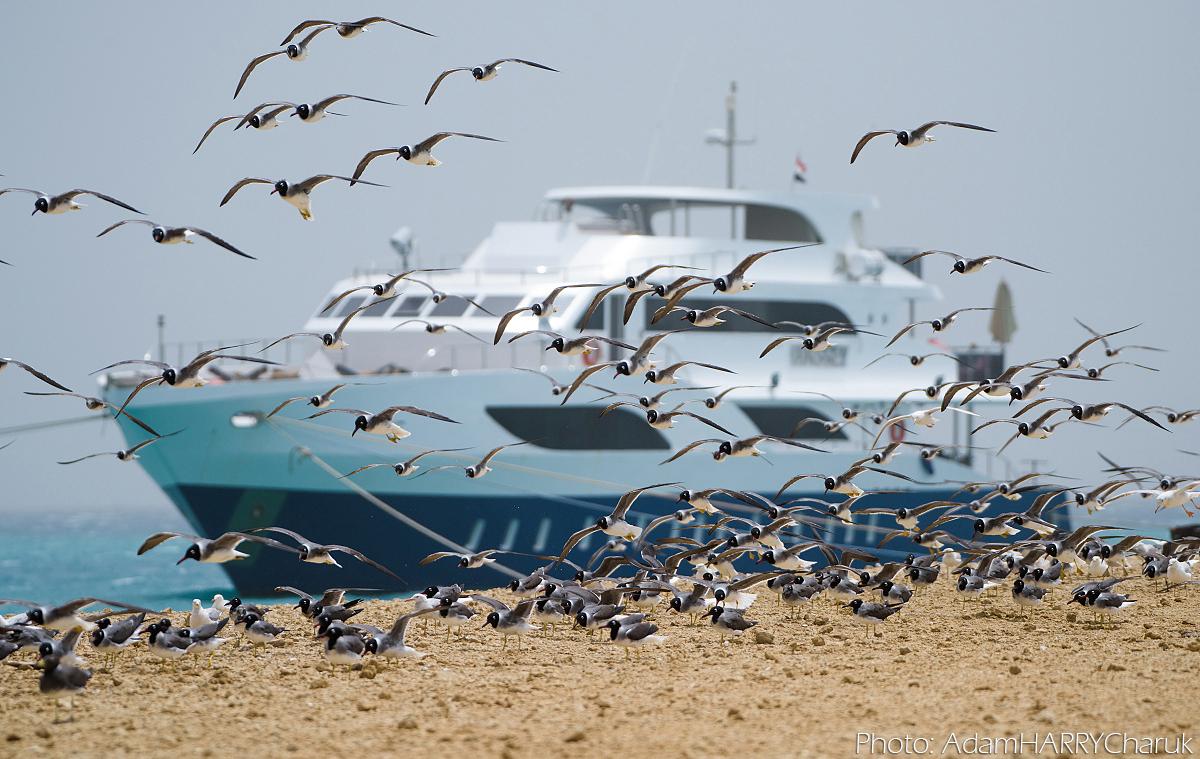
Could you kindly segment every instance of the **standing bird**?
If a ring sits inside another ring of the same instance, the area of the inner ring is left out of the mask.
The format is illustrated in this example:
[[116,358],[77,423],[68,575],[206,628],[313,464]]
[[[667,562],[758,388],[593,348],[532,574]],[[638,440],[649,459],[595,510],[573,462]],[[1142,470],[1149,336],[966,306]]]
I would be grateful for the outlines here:
[[404,28],[423,35],[437,37],[433,34],[404,23],[380,16],[373,16],[354,21],[305,20],[297,25],[280,44],[285,46],[306,29],[317,26],[332,26],[340,37],[347,39],[352,39],[358,36],[370,26],[375,24],[384,23]]
[[296,183],[290,183],[283,179],[275,181],[267,179],[250,177],[244,178],[231,187],[218,205],[223,207],[242,188],[250,184],[267,184],[273,187],[271,194],[278,194],[282,200],[296,208],[304,220],[308,221],[312,219],[311,206],[311,192],[322,183],[335,179],[348,182],[352,185],[358,183],[380,187],[385,186],[375,183],[336,175],[318,174]]
[[507,647],[507,641],[510,636],[517,636],[519,649],[523,636],[539,628],[528,620],[534,604],[540,599],[534,598],[528,598],[521,601],[511,609],[501,601],[484,595],[476,594],[470,596],[471,599],[485,604],[494,610],[487,615],[484,626],[491,626],[503,636],[503,647]]
[[[73,696],[83,691],[92,676],[92,671],[67,664],[55,653],[53,643],[45,642],[38,648],[42,663],[43,672],[39,680],[39,693],[56,700],[64,695],[70,696],[68,711],[73,708]],[[66,721],[74,721],[72,716]]]
[[470,133],[452,132],[439,132],[415,144],[371,150],[358,162],[352,176],[356,182],[374,159],[387,155],[396,154],[397,161],[402,159],[414,165],[429,166],[438,166],[442,163],[432,155],[432,149],[447,138],[454,136],[500,142],[499,139]]
[[231,244],[211,233],[197,227],[171,227],[147,220],[141,219],[130,219],[117,222],[101,231],[96,237],[102,237],[117,228],[127,224],[143,224],[151,227],[151,236],[154,242],[161,244],[192,244],[194,237],[199,236],[223,248],[240,256],[255,260],[256,258],[240,250]]
[[90,195],[135,213],[142,214],[139,210],[109,195],[86,189],[74,189],[58,195],[52,195],[43,191],[23,188],[5,188],[0,190],[0,195],[12,192],[22,192],[32,194],[37,196],[32,214],[43,213],[49,215],[56,215],[72,211],[80,210],[86,206],[76,203],[75,198],[81,195]]
[[251,533],[271,532],[281,534],[291,538],[300,546],[298,552],[300,561],[308,563],[323,564],[328,564],[341,568],[341,566],[331,554],[336,551],[347,554],[368,565],[398,580],[402,579],[391,570],[355,549],[340,544],[320,544],[309,540],[303,536],[289,529],[273,526],[250,529]]
[[422,658],[424,654],[408,645],[405,641],[405,635],[407,627],[412,619],[421,616],[439,611],[440,605],[417,610],[400,616],[394,622],[391,628],[385,633],[376,636],[368,641],[368,650],[372,653],[382,657],[394,659],[403,658]]
[[517,63],[540,69],[555,72],[559,71],[545,65],[522,59],[514,58],[498,59],[491,63],[480,66],[454,68],[443,71],[435,80],[427,94],[424,102],[427,106],[438,87],[444,79],[452,73],[468,71],[476,81],[489,81],[497,76],[502,65],[508,63]]
[[874,138],[886,134],[893,134],[896,138],[895,146],[903,146],[909,148],[914,148],[926,143],[935,141],[928,133],[935,127],[944,125],[986,132],[995,132],[995,130],[975,125],[960,122],[946,121],[932,121],[923,124],[912,130],[879,130],[866,133],[857,143],[851,157],[850,161],[852,165],[861,151],[868,142]]
[[286,48],[257,56],[250,61],[244,70],[235,89],[234,98],[238,96],[253,71],[264,62],[280,55],[286,55],[289,61],[299,62],[306,59],[308,52],[308,48],[313,39],[322,32],[333,27],[332,25],[319,25],[314,30],[297,42],[288,43]]
[[885,603],[865,602],[861,599],[855,598],[846,605],[853,610],[854,615],[866,623],[866,629],[869,635],[871,627],[883,624],[889,617],[898,612],[904,607],[904,603]]
[[1050,273],[1036,267],[1006,257],[991,255],[974,258],[967,258],[953,252],[942,250],[926,250],[904,260],[901,265],[905,266],[926,256],[937,254],[947,256],[955,260],[950,273],[967,274],[972,274],[980,271],[989,264],[995,261],[1001,261],[1043,273]]

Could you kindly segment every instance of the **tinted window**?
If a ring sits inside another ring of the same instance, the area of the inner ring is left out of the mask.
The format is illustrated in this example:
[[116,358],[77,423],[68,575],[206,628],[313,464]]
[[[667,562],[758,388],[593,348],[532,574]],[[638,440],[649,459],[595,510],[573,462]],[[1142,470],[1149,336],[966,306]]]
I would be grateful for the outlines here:
[[761,433],[777,437],[810,440],[823,440],[827,439],[842,440],[846,439],[846,435],[840,430],[834,433],[828,433],[818,422],[810,422],[797,429],[797,425],[804,419],[815,418],[824,421],[829,419],[811,407],[774,405],[739,405],[740,409],[746,414],[759,429]]
[[[462,297],[449,296],[434,307],[429,315],[432,317],[454,317],[461,316],[471,304]],[[470,298],[473,296],[467,295],[466,298]]]
[[[813,325],[828,321],[850,323],[849,317],[837,307],[825,303],[797,301],[769,301],[738,298],[734,300],[696,299],[686,299],[680,304],[699,311],[719,305],[728,305],[753,314],[769,322],[793,321],[800,324]],[[654,312],[665,304],[665,299],[647,295],[645,314],[646,329],[652,331],[675,329],[686,326],[686,322],[679,324],[682,313],[665,316],[655,324],[649,324]],[[732,313],[727,313],[720,316],[726,323],[714,328],[728,331],[765,332],[776,332],[771,328]],[[788,329],[785,325],[778,330],[783,333]]]
[[619,408],[599,418],[600,406],[580,407],[533,406],[529,407],[487,407],[487,413],[511,434],[545,448],[564,450],[667,450],[670,444],[658,431],[648,426],[643,415],[626,408]]
[[403,317],[414,316],[420,313],[421,309],[428,298],[424,295],[418,295],[416,296],[404,296],[396,309],[392,315],[398,317]]
[[393,299],[386,299],[388,300],[377,301],[362,311],[359,315],[361,317],[381,317],[397,302]]
[[480,303],[486,309],[496,316],[502,316],[508,312],[516,308],[524,296],[504,295],[492,295],[484,298]]
[[349,296],[341,302],[334,316],[339,317],[343,317],[353,310],[362,305],[366,300],[366,296]]

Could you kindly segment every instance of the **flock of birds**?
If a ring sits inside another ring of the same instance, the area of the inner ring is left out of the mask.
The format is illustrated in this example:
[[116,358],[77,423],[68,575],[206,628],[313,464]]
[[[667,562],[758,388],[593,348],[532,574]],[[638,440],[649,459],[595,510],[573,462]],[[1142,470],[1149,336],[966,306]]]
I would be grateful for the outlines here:
[[[421,617],[453,629],[482,619],[507,641],[564,622],[605,636],[626,651],[666,642],[656,611],[660,604],[731,639],[756,626],[752,608],[762,587],[796,610],[824,597],[844,604],[868,629],[886,622],[944,574],[963,597],[977,597],[1006,582],[1014,604],[1035,609],[1072,574],[1082,579],[1067,600],[1103,616],[1119,616],[1136,603],[1117,587],[1132,572],[1178,584],[1194,584],[1200,567],[1200,537],[1161,541],[1100,524],[1062,530],[1054,514],[1073,507],[1093,513],[1131,495],[1151,499],[1156,511],[1181,507],[1190,517],[1200,478],[1110,462],[1109,480],[1086,487],[1049,485],[1061,475],[1033,471],[1011,481],[958,483],[967,501],[935,500],[916,507],[860,506],[859,501],[888,491],[866,491],[854,480],[865,473],[915,482],[887,465],[906,452],[934,459],[944,448],[911,440],[878,443],[889,429],[931,428],[946,414],[979,415],[964,406],[978,396],[1011,400],[1012,416],[983,421],[970,434],[1001,424],[1013,430],[999,451],[1019,439],[1046,439],[1064,424],[1095,425],[1115,412],[1161,431],[1200,418],[1200,409],[1138,408],[1120,401],[1086,402],[1047,394],[1051,384],[1108,382],[1103,373],[1116,366],[1157,370],[1124,360],[1084,364],[1084,354],[1102,349],[1109,360],[1126,351],[1159,351],[1154,346],[1117,344],[1114,339],[1135,327],[1100,333],[1085,326],[1090,335],[1064,355],[1016,363],[995,377],[908,389],[882,415],[845,407],[840,420],[807,419],[832,433],[848,425],[875,426],[872,447],[846,471],[792,475],[770,496],[727,488],[691,489],[676,481],[631,489],[596,523],[571,535],[557,554],[536,557],[546,564],[508,587],[520,599],[512,605],[455,585],[430,587],[386,630],[354,621],[365,603],[345,596],[374,589],[332,588],[315,597],[288,585],[276,590],[295,595],[330,664],[354,666],[369,656],[392,658],[421,656],[405,639],[409,623]],[[31,650],[41,664],[40,691],[55,696],[82,691],[91,676],[76,645],[85,633],[96,653],[114,657],[138,644],[164,660],[217,652],[235,628],[251,645],[267,645],[291,631],[267,619],[271,609],[217,596],[209,608],[196,600],[184,626],[135,605],[89,597],[59,605],[0,598],[0,606],[26,609],[0,621],[0,659]],[[597,335],[568,336],[540,329],[515,334],[509,342],[537,335],[562,356],[598,351],[601,342],[629,355],[589,366],[566,385],[551,379],[551,393],[565,403],[584,386],[618,397],[602,413],[627,405],[643,411],[651,427],[697,422],[728,436],[691,441],[661,464],[706,448],[714,460],[759,456],[764,443],[823,451],[794,439],[760,435],[741,438],[686,404],[715,409],[736,386],[668,408],[668,393],[717,389],[677,386],[680,371],[694,366],[731,374],[731,370],[693,359],[659,367],[652,357],[659,344],[682,330],[663,330],[635,345]],[[566,289],[597,288],[588,316],[614,291],[627,291],[626,322],[639,301],[651,293],[666,301],[651,318],[655,323],[674,313],[695,328],[712,328],[732,314],[780,331],[759,356],[791,340],[812,352],[827,350],[839,335],[875,335],[854,324],[773,322],[730,304],[693,310],[685,298],[701,286],[728,297],[750,290],[752,265],[769,255],[802,255],[800,245],[755,252],[726,273],[684,275],[670,282],[651,281],[661,272],[689,267],[658,265],[617,282],[564,283],[533,303],[498,316],[493,344],[499,344],[513,320],[526,313],[546,318]],[[244,558],[243,543],[295,554],[299,561],[337,566],[345,555],[399,581],[395,571],[351,546],[317,543],[281,525],[208,537],[175,532],[159,532],[144,540],[138,555],[178,538],[188,543],[181,562],[223,563]],[[217,360],[275,364],[260,357],[228,353],[239,345],[202,352],[182,367],[143,359],[117,361],[98,372],[125,365],[151,366],[155,373],[136,386],[119,408],[74,391],[25,362],[0,358],[0,370],[16,366],[55,390],[29,395],[78,397],[90,409],[125,417],[152,436],[124,450],[59,462],[67,465],[105,454],[130,462],[147,445],[166,439],[126,408],[147,387],[197,388]],[[332,179],[357,184],[373,159],[389,155],[420,165],[437,165],[430,151],[448,136],[493,140],[479,135],[444,131],[416,144],[370,151],[349,176],[318,175],[297,183],[248,177],[231,187],[221,205],[249,184],[266,184],[309,219],[311,190]],[[284,399],[267,417],[301,402],[317,409],[308,419],[330,414],[352,415],[352,432],[383,436],[394,442],[411,434],[397,421],[410,414],[452,424],[456,420],[435,411],[400,404],[376,411],[334,407],[339,384],[321,395]],[[888,515],[897,523],[878,545],[904,537],[929,552],[886,563],[866,550],[836,546],[826,539],[828,525],[870,514]],[[428,37],[430,33],[383,17],[348,22],[308,20],[291,30],[280,49],[253,58],[238,81],[235,98],[257,67],[275,58],[304,61],[314,40],[328,29],[347,40],[376,25],[393,25]],[[269,130],[287,110],[303,121],[319,120],[343,101],[390,102],[340,93],[310,104],[268,103],[212,123],[196,149],[223,123]],[[275,340],[314,339],[327,349],[344,348],[343,331],[360,311],[393,297],[405,280],[429,288],[436,300],[454,297],[413,276],[439,270],[417,269],[338,295],[325,310],[357,290],[370,290],[376,299],[350,312],[332,333],[298,332]],[[343,477],[386,465],[400,478],[460,467],[468,478],[484,478],[496,457],[520,442],[498,446],[471,467],[433,466],[416,475],[422,458],[449,450],[425,450],[402,462],[364,464]],[[57,214],[82,208],[76,199],[86,194],[140,215],[135,207],[104,193],[79,188],[57,195],[20,188],[3,190],[35,194],[34,213]],[[251,257],[205,230],[126,218],[102,230],[100,237],[128,223],[148,225],[156,243],[184,243],[197,235],[242,256]],[[639,526],[627,521],[630,508],[644,493],[673,489],[680,509]],[[932,121],[910,131],[870,131],[855,145],[851,163],[871,139],[889,133],[905,148],[929,143],[934,126],[993,131],[962,122]],[[945,256],[956,275],[972,275],[995,263],[1046,273],[1027,263],[995,255],[973,258],[931,249],[912,257]],[[615,393],[588,382],[602,370],[667,388],[652,396]],[[469,72],[478,82],[494,79],[501,65],[513,63],[553,71],[540,63],[514,58],[440,73],[425,101],[455,72]],[[991,309],[962,307],[942,317],[907,324],[886,342],[888,348],[913,330],[946,331],[964,315]],[[466,570],[486,567],[508,551],[492,549],[466,554],[435,552],[420,564],[450,559]],[[654,536],[660,527],[710,518],[706,539]],[[812,478],[843,500],[787,496],[791,487]],[[585,561],[572,558],[581,541],[597,532],[610,539]],[[885,353],[870,363],[900,356],[914,365],[944,354]],[[997,513],[993,506],[1027,497],[1031,505]],[[896,412],[913,395],[929,402],[913,412]],[[746,572],[734,566],[754,558],[762,571]],[[954,523],[970,527],[970,537],[944,529]],[[436,335],[446,326],[424,323]]]

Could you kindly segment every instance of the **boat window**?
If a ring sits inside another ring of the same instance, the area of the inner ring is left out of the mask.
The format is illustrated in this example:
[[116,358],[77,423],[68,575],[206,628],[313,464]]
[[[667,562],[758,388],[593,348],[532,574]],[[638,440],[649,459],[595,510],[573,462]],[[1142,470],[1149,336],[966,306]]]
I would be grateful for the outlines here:
[[359,315],[361,317],[381,317],[387,312],[389,308],[396,304],[394,299],[386,299],[385,300],[377,301],[362,311]]
[[509,295],[491,295],[485,297],[480,303],[485,308],[493,314],[497,316],[502,316],[508,312],[516,308],[523,298],[523,296]]
[[770,205],[677,202],[657,204],[650,217],[649,233],[655,235],[797,242],[821,242],[821,237],[809,219],[794,209]]
[[472,294],[461,297],[449,296],[436,305],[430,313],[429,317],[457,317],[462,315],[471,304],[463,298],[473,298]]
[[754,205],[745,206],[745,217],[744,238],[750,240],[775,241],[783,241],[803,243],[810,242],[821,242],[821,238],[815,228],[806,217],[794,210],[776,206]]
[[366,296],[349,296],[342,301],[338,309],[333,316],[338,317],[343,317],[355,309],[361,306],[366,300]]
[[827,417],[808,406],[755,405],[739,404],[738,408],[745,413],[759,429],[762,434],[783,438],[807,440],[843,440],[847,438],[843,430],[828,434],[819,422],[810,422],[798,427],[802,420],[812,418],[828,421]]
[[486,408],[487,413],[510,434],[544,448],[563,450],[668,450],[670,444],[658,431],[648,426],[643,415],[626,408],[618,408],[603,417],[599,417],[600,406],[559,407],[555,406],[498,406]]
[[419,314],[424,304],[429,297],[425,295],[418,295],[414,296],[404,296],[399,305],[392,314],[393,317],[408,317],[415,316]]
[[[696,299],[685,299],[681,303],[690,309],[703,310],[719,305],[732,305],[737,308],[754,314],[771,323],[790,321],[806,325],[813,325],[825,322],[837,322],[850,323],[849,317],[837,307],[827,303],[803,301],[757,300],[736,298],[736,300]],[[679,323],[681,314],[663,317],[655,324],[650,324],[651,317],[666,301],[656,296],[647,296],[644,312],[645,327],[646,331],[662,331],[687,326],[686,322]],[[732,313],[726,313],[721,316],[725,323],[713,329],[740,332],[778,332],[785,335],[789,329],[786,325],[776,330]]]

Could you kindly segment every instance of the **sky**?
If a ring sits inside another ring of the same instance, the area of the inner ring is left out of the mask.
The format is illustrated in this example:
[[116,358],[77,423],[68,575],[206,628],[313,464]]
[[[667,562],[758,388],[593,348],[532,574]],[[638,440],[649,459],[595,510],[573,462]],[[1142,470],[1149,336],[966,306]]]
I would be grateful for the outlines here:
[[[797,152],[809,166],[810,188],[875,195],[881,206],[866,219],[868,242],[1010,256],[1052,271],[1053,277],[1011,269],[955,280],[935,271],[949,308],[989,304],[1001,275],[1013,286],[1019,326],[1010,358],[1063,354],[1085,337],[1072,316],[1105,330],[1143,324],[1130,336],[1172,351],[1139,356],[1162,371],[1130,372],[1102,392],[1136,404],[1200,405],[1193,380],[1200,372],[1194,325],[1197,262],[1192,224],[1200,162],[1184,130],[1196,123],[1197,3],[1019,2],[998,6],[933,0],[920,4],[761,2],[449,3],[275,1],[175,3],[12,3],[0,34],[0,68],[6,105],[0,128],[0,186],[99,189],[139,207],[154,221],[205,227],[260,259],[248,262],[211,246],[158,247],[138,227],[94,237],[124,213],[95,200],[80,214],[31,217],[29,196],[0,195],[0,258],[15,264],[0,271],[0,353],[30,362],[76,389],[92,392],[91,370],[154,348],[156,315],[165,314],[168,340],[261,337],[297,330],[331,284],[357,266],[394,261],[387,239],[401,225],[414,229],[424,261],[460,259],[500,220],[526,220],[547,188],[577,184],[722,184],[724,153],[703,143],[705,131],[724,124],[723,99],[731,80],[739,82],[739,132],[757,141],[738,153],[738,186],[786,191]],[[58,466],[55,459],[118,447],[121,437],[110,422],[24,433],[0,456],[1,512],[89,505],[166,509],[166,500],[137,466]],[[411,143],[440,130],[476,132],[505,140],[444,142],[436,171],[382,161],[368,176],[391,187],[324,187],[316,193],[313,223],[254,187],[219,209],[224,191],[243,176],[302,178],[317,173],[349,173],[366,149]],[[1177,471],[1199,467],[1178,449],[1200,450],[1200,423],[1168,435],[1136,426],[1061,436],[1036,452],[1066,472],[1094,478],[1096,447],[1118,458]],[[191,151],[210,121],[267,100],[311,101],[340,91],[399,102],[405,107],[345,102],[346,117],[258,132],[218,129],[196,156]],[[235,102],[231,92],[249,58],[272,49],[297,22],[336,11],[346,18],[383,14],[435,33],[436,39],[382,26],[350,41],[325,33],[300,65],[278,58],[261,65]],[[995,128],[995,135],[945,130],[936,144],[916,151],[894,150],[881,138],[851,167],[847,158],[858,137],[870,129],[910,127],[930,119],[962,120]],[[0,375],[0,428],[77,417],[78,405],[20,394],[37,388],[21,373]],[[516,56],[554,66],[560,73],[510,67],[493,83],[449,78],[428,108],[420,103],[439,70]],[[956,328],[954,344],[987,339],[983,320]]]

